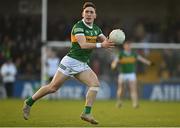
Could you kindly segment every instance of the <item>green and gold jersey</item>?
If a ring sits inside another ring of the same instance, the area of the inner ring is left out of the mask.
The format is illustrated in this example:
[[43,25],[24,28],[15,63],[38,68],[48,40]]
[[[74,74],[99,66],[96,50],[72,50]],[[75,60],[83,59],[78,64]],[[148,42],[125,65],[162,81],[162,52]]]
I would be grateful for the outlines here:
[[70,50],[67,55],[71,57],[81,61],[84,62],[89,62],[90,57],[92,52],[92,49],[82,49],[77,41],[76,37],[74,36],[77,34],[84,35],[86,38],[86,42],[83,43],[95,43],[97,42],[97,38],[101,33],[102,35],[102,31],[101,30],[97,25],[93,24],[92,28],[91,28],[84,24],[84,22],[82,20],[78,22],[73,26],[71,33],[71,37],[72,47],[71,46]]
[[136,63],[137,57],[138,55],[134,52],[130,52],[122,51],[120,52],[119,53],[119,62],[120,64],[119,69],[121,73],[134,73],[136,69]]

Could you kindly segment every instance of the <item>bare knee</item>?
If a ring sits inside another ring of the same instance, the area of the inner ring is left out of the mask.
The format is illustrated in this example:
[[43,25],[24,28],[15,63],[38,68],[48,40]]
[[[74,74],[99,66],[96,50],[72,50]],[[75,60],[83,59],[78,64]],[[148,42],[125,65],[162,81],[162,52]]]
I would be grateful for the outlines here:
[[100,87],[100,85],[99,81],[95,81],[90,84],[89,85],[89,91],[94,91],[98,92]]
[[98,81],[94,81],[88,84],[90,85],[88,86],[93,87],[100,87],[100,82]]

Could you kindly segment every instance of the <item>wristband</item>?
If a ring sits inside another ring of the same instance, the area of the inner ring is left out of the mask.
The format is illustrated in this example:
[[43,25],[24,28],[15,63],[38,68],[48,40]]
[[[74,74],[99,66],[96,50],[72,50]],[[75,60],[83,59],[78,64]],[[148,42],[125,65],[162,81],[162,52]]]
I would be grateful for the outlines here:
[[101,43],[96,43],[96,48],[101,48],[102,47]]

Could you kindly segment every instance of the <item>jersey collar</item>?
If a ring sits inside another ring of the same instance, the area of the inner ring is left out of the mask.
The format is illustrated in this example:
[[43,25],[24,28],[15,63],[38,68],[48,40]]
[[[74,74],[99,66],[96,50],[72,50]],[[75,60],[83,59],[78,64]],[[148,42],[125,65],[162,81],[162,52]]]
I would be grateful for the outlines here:
[[130,55],[131,53],[131,51],[128,51],[124,50],[124,52],[126,55]]
[[82,19],[83,22],[85,26],[91,29],[93,28],[93,25],[91,26],[85,23],[84,19]]

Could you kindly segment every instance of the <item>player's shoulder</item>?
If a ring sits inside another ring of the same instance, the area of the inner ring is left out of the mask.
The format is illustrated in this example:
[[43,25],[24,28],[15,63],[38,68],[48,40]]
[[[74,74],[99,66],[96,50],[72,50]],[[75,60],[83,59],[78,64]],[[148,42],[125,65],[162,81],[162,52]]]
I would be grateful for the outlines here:
[[138,53],[134,50],[132,50],[131,53],[136,55]]
[[120,57],[124,55],[124,50],[120,50],[118,53]]
[[83,27],[84,25],[83,26],[83,21],[81,20],[77,22],[74,24],[74,27]]
[[101,29],[100,28],[97,24],[93,23],[93,28],[97,29]]
[[125,54],[125,51],[123,50],[119,50],[119,54]]
[[133,51],[132,49],[131,54],[136,57],[138,56],[138,53],[134,50]]
[[74,25],[72,29],[72,33],[76,34],[79,33],[84,33],[84,28],[82,20],[81,20],[76,23]]
[[93,27],[98,27],[99,29],[99,26],[95,23],[93,23]]

